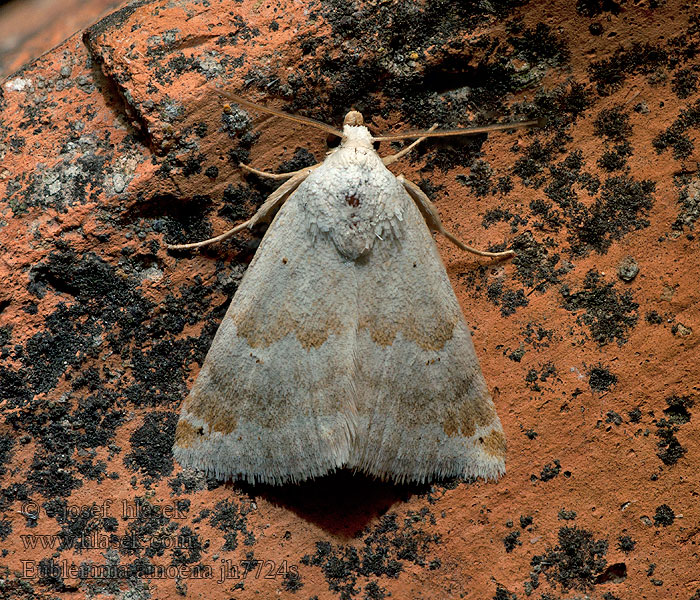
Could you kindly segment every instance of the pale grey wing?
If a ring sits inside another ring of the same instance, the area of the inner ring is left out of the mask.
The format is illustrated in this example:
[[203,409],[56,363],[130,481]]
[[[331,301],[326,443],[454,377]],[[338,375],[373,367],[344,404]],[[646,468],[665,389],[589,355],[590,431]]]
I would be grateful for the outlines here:
[[355,442],[348,466],[380,478],[403,482],[420,482],[443,476],[478,476],[495,479],[505,471],[505,438],[476,355],[469,331],[433,239],[417,207],[409,199],[404,216],[403,231],[399,240],[377,241],[366,261],[357,263],[358,294],[357,375],[356,379],[358,420]]
[[345,464],[349,455],[356,421],[353,390],[356,284],[351,262],[343,261],[327,235],[312,239],[308,222],[298,200],[303,187],[283,205],[267,232],[236,293],[219,328],[196,381],[183,406],[176,433],[174,456],[183,465],[204,469],[221,478],[241,478],[251,482],[278,484],[319,476]]

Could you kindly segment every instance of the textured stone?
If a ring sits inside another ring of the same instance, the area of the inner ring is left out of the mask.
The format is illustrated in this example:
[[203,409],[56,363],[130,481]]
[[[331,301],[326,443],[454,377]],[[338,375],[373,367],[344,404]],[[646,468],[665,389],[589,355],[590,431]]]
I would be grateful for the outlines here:
[[[687,50],[700,33],[689,7],[679,1],[617,5],[592,2],[293,2],[158,0],[127,5],[4,79],[0,90],[0,538],[3,593],[11,597],[56,597],[179,597],[382,598],[438,598],[567,595],[690,598],[698,588],[695,549],[700,509],[696,499],[698,335],[700,292],[693,169],[698,118],[692,76],[698,60]],[[436,204],[446,227],[477,248],[512,246],[519,256],[498,266],[462,253],[441,238],[437,241],[465,315],[508,442],[506,475],[496,483],[445,482],[422,488],[396,487],[341,473],[307,485],[274,490],[220,484],[176,466],[170,455],[177,413],[256,245],[257,232],[195,254],[167,253],[165,243],[196,242],[248,217],[273,187],[239,171],[239,160],[268,170],[292,170],[324,157],[325,139],[314,130],[230,105],[213,91],[215,84],[259,102],[339,125],[347,109],[358,108],[377,133],[509,118],[548,117],[546,129],[428,144],[393,169],[420,184]],[[86,577],[61,571],[37,576],[54,562],[171,567],[161,576]],[[59,533],[115,547],[25,549],[23,536]],[[644,268],[629,284],[618,281],[617,266],[630,254]],[[127,548],[109,536],[141,536],[142,548]],[[21,582],[23,559],[38,570]],[[214,569],[197,578],[191,570],[200,564]],[[230,578],[217,585],[222,566]]]

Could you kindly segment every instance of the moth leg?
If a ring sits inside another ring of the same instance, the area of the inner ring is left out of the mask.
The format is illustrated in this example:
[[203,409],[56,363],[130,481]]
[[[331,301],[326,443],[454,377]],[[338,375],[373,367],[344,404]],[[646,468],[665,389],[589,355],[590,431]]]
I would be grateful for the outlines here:
[[272,173],[256,169],[243,163],[239,163],[239,166],[244,170],[250,173],[275,180],[285,180],[302,173],[311,171],[321,164],[321,163],[294,171],[285,173]]
[[252,218],[240,224],[218,236],[199,242],[187,244],[175,245],[167,245],[167,250],[185,250],[194,249],[213,244],[228,239],[240,231],[246,228],[250,228],[259,223],[271,221],[274,216],[279,209],[305,179],[308,175],[309,169],[303,170],[283,184],[268,197]]
[[[406,147],[396,153],[382,158],[382,161],[386,167],[387,166],[396,162],[416,147],[420,143],[428,138],[425,137],[421,137],[416,140]],[[429,129],[426,131],[431,132],[437,128],[438,124],[436,123]]]
[[444,229],[436,208],[422,190],[415,184],[407,180],[401,175],[396,179],[398,179],[404,187],[409,195],[415,202],[430,229],[443,235],[450,241],[462,250],[481,256],[497,258],[509,258],[515,256],[515,252],[511,250],[500,252],[488,252],[478,250],[467,245],[450,233]]

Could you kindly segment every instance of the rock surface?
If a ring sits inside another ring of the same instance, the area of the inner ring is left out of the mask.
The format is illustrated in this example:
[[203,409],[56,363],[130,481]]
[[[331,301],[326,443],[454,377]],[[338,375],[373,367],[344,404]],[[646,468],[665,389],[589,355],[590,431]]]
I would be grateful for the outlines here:
[[[310,3],[219,0],[139,1],[124,7],[4,80],[0,92],[0,589],[6,598],[386,598],[630,598],[700,598],[697,416],[700,253],[697,153],[700,14],[680,1],[631,3],[506,0],[488,3],[324,0]],[[239,171],[240,160],[268,170],[292,170],[323,159],[326,141],[316,131],[225,104],[214,84],[266,104],[338,125],[349,107],[358,108],[380,132],[546,116],[543,130],[430,143],[393,169],[420,183],[437,205],[445,225],[475,247],[513,248],[519,256],[499,265],[462,254],[443,239],[437,241],[464,310],[509,443],[506,476],[496,483],[453,481],[422,487],[396,487],[341,473],[299,486],[274,489],[220,483],[175,465],[170,452],[179,407],[195,377],[222,316],[263,231],[193,254],[166,252],[165,244],[203,239],[249,216],[273,188]],[[618,266],[631,255],[640,271],[629,283],[618,278]]]

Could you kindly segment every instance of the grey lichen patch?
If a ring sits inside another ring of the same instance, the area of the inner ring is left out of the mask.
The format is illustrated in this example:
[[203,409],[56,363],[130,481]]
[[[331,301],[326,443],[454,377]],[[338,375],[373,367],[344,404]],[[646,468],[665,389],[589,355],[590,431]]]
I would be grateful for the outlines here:
[[693,230],[697,221],[700,217],[700,180],[686,176],[681,176],[675,178],[675,183],[678,189],[678,200],[679,210],[678,215],[672,226],[673,230],[682,231],[686,229]]
[[59,151],[57,164],[51,168],[40,163],[31,174],[23,174],[10,180],[5,191],[5,195],[0,202],[7,204],[16,216],[22,214],[34,207],[50,207],[65,212],[68,207],[96,200],[103,188],[105,177],[111,168],[108,165],[112,158],[108,143],[93,134],[85,134],[74,140],[68,140]]

